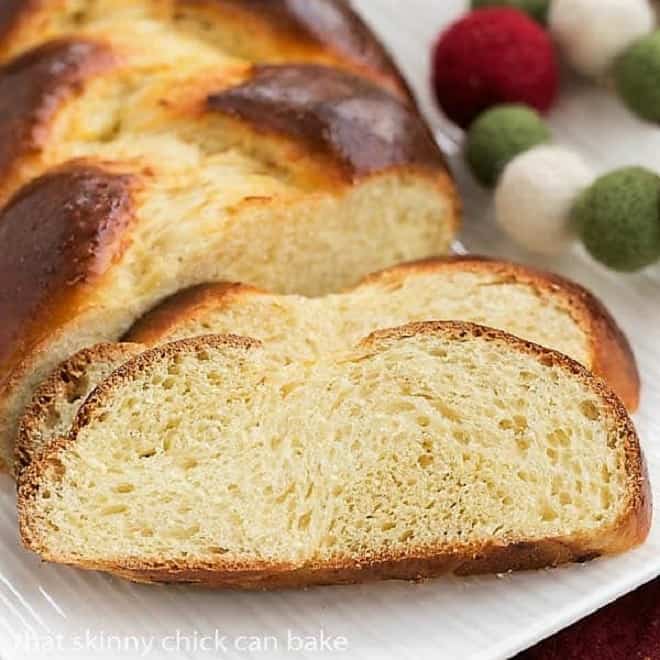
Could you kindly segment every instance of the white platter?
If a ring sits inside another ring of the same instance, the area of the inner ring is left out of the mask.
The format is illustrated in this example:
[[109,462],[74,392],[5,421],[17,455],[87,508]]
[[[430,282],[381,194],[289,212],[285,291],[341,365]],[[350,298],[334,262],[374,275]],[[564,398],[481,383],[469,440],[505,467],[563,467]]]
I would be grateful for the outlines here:
[[[6,660],[17,658],[111,658],[115,657],[182,658],[302,658],[319,656],[309,645],[320,645],[322,631],[326,638],[325,655],[355,658],[461,660],[491,660],[508,657],[660,574],[660,525],[655,524],[647,544],[624,556],[555,570],[468,579],[447,578],[420,584],[394,583],[262,594],[217,593],[186,587],[135,586],[105,576],[42,564],[20,548],[16,534],[13,483],[5,476],[0,479],[0,657]],[[643,403],[636,420],[646,451],[656,502],[660,497],[660,267],[631,277],[611,273],[590,262],[579,249],[558,260],[538,260],[518,251],[494,229],[489,196],[477,188],[464,171],[459,154],[460,135],[435,113],[428,89],[429,47],[437,31],[465,8],[459,0],[355,0],[358,7],[388,43],[417,92],[441,143],[449,152],[465,198],[466,228],[461,240],[469,251],[510,257],[560,271],[589,287],[607,303],[632,340],[643,374]],[[660,130],[634,120],[607,91],[571,79],[565,80],[561,103],[551,117],[557,141],[576,147],[599,172],[626,164],[644,164],[660,171]],[[296,650],[303,636],[308,650]],[[328,635],[335,649],[328,651]]]

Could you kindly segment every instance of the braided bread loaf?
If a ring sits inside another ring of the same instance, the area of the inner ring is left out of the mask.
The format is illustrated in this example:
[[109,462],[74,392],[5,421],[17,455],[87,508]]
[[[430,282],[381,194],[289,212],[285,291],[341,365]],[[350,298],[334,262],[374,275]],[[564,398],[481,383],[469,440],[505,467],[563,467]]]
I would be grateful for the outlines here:
[[182,288],[213,280],[240,280],[281,292],[318,294],[346,287],[364,274],[396,262],[446,252],[457,225],[456,193],[442,156],[391,60],[363,23],[343,0],[3,0],[0,8],[0,228],[0,460],[9,466],[18,418],[37,384],[63,359],[90,343],[119,338],[146,310]]

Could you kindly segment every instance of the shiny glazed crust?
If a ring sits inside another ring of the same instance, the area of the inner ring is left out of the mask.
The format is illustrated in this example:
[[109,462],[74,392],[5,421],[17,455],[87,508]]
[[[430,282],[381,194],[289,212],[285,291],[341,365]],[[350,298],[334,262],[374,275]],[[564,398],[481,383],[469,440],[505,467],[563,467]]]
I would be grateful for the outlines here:
[[361,558],[338,557],[332,561],[303,566],[221,561],[201,565],[194,562],[174,562],[164,557],[149,562],[134,558],[120,557],[99,561],[75,561],[68,557],[53,555],[35,528],[30,505],[41,485],[42,474],[47,473],[49,462],[75,446],[77,433],[88,424],[106,399],[111,399],[116,390],[153,364],[182,352],[194,352],[209,347],[230,344],[248,351],[260,345],[251,339],[228,336],[209,336],[178,341],[140,354],[116,371],[97,388],[80,410],[69,437],[56,442],[21,476],[18,493],[19,523],[24,544],[47,560],[75,565],[83,568],[107,571],[138,582],[186,582],[219,588],[262,589],[362,582],[380,579],[423,579],[449,573],[461,575],[531,569],[575,561],[586,561],[601,555],[620,553],[643,542],[649,531],[651,519],[651,494],[644,460],[633,424],[619,399],[601,382],[580,365],[565,356],[496,330],[468,323],[450,322],[413,323],[393,330],[375,332],[362,342],[363,346],[377,350],[385,344],[424,334],[442,335],[453,342],[478,337],[500,344],[504,352],[512,350],[530,355],[546,366],[558,366],[569,378],[577,378],[600,397],[612,425],[612,432],[624,438],[625,465],[628,478],[628,497],[622,515],[609,528],[558,538],[521,539],[507,543],[468,544],[438,547],[422,547],[397,555],[384,553],[377,557]]
[[[393,282],[417,273],[440,273],[454,270],[493,273],[504,282],[528,284],[549,297],[562,299],[574,320],[581,328],[588,339],[591,356],[589,367],[597,375],[605,379],[632,413],[639,407],[640,380],[635,358],[629,342],[609,312],[595,296],[578,284],[554,274],[511,262],[475,256],[458,256],[443,258],[436,258],[400,265],[368,276],[354,288],[368,287],[381,282]],[[199,286],[181,292],[167,300],[137,322],[125,336],[126,340],[152,345],[157,344],[173,332],[179,324],[196,315],[203,314],[205,309],[240,303],[243,298],[263,291],[243,284],[220,283]]]
[[[0,213],[0,243],[7,248],[0,253],[0,309],[0,364],[13,366],[15,358],[28,351],[30,346],[48,335],[49,328],[74,315],[78,304],[84,304],[85,293],[121,254],[124,247],[125,235],[134,220],[132,205],[132,188],[135,182],[131,177],[80,162],[69,165],[52,172],[22,189]],[[9,373],[7,369],[0,378],[0,385]]]
[[[347,177],[352,178],[395,167],[427,167],[431,170],[445,168],[446,164],[427,128],[404,106],[387,92],[360,78],[335,69],[308,64],[280,66],[257,66],[245,83],[210,96],[208,100],[209,108],[249,123],[258,131],[281,134],[303,142],[311,151],[319,151],[338,161],[347,171]],[[374,130],[373,120],[381,122],[386,130]]]

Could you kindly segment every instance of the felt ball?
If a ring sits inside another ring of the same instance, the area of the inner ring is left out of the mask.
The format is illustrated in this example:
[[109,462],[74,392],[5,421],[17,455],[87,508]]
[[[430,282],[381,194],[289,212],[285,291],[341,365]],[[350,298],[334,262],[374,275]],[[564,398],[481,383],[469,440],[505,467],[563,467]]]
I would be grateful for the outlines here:
[[593,176],[589,168],[577,154],[563,147],[545,145],[536,147],[518,156],[505,168],[495,193],[496,219],[501,228],[518,244],[533,252],[543,254],[557,254],[571,243],[575,235],[571,222],[571,211],[577,197],[593,182]]
[[550,0],[472,0],[471,5],[473,9],[478,9],[486,7],[499,6],[506,6],[513,7],[522,11],[538,22],[542,24],[546,23],[550,4]]
[[653,28],[655,20],[649,0],[553,0],[550,9],[548,21],[551,32],[569,63],[580,73],[589,76],[598,77],[607,72],[618,56],[640,37],[649,33]]
[[472,172],[481,183],[487,186],[495,185],[504,167],[517,155],[551,139],[550,131],[537,112],[526,106],[513,104],[498,106],[484,112],[471,125],[467,135],[465,156]]
[[433,83],[438,103],[450,119],[465,128],[484,110],[503,103],[523,103],[543,112],[549,110],[557,94],[559,74],[555,52],[549,35],[536,23],[520,11],[510,8],[488,8],[471,12],[448,28],[437,41],[433,56]]
[[574,207],[573,218],[587,251],[596,259],[614,270],[625,271],[639,270],[660,258],[660,177],[653,172],[639,167],[627,167],[600,177],[594,184],[581,194]]
[[639,116],[650,121],[660,122],[660,30],[641,39],[628,49],[619,59],[615,67],[615,79],[618,92],[628,107]]

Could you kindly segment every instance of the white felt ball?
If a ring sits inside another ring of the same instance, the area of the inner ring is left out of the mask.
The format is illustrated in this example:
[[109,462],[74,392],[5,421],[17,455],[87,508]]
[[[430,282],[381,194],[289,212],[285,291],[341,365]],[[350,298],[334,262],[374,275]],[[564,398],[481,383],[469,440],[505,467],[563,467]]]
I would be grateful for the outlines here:
[[634,41],[653,30],[655,22],[654,13],[649,0],[552,0],[548,20],[551,31],[566,58],[577,71],[585,75],[597,77],[606,73],[616,58]]
[[557,254],[570,244],[574,237],[570,221],[572,207],[579,194],[593,182],[594,175],[579,156],[566,148],[554,146],[538,146],[514,158],[505,168],[495,192],[495,206],[497,222],[506,233],[518,244],[533,252],[544,254]]

